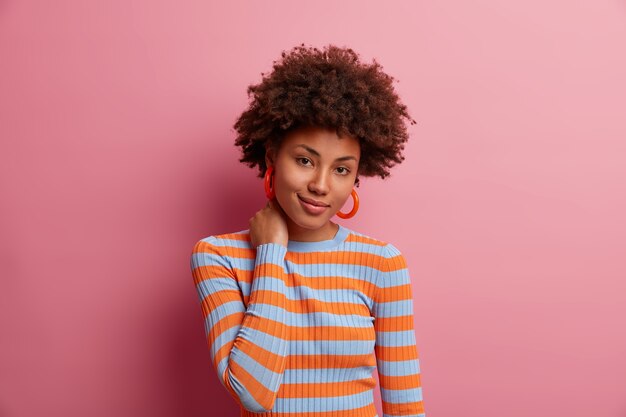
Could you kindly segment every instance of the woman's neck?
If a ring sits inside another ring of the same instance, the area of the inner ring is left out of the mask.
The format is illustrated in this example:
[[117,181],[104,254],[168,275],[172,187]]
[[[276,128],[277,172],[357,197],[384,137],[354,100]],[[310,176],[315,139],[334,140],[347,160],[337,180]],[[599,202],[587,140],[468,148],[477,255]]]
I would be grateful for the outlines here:
[[289,219],[288,222],[288,226],[289,240],[295,241],[310,242],[329,240],[334,238],[339,228],[338,224],[328,221],[326,225],[316,229],[310,229],[304,228],[296,224]]

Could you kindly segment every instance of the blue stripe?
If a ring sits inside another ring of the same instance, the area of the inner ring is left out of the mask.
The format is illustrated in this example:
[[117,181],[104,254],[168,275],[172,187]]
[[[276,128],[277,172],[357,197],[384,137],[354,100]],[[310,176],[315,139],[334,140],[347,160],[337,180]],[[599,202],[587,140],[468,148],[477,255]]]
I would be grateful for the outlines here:
[[347,340],[349,341],[327,340],[308,340],[304,341],[289,341],[289,348],[290,356],[307,355],[344,355],[344,356],[373,354],[375,341]]
[[400,270],[385,272],[381,272],[379,281],[376,283],[379,288],[389,288],[402,285],[409,284],[411,281],[406,268]]
[[342,382],[361,380],[372,377],[375,366],[361,366],[353,368],[327,368],[305,369],[285,369],[283,384],[323,383]]
[[[361,366],[352,368],[348,367],[340,368],[292,369],[285,369],[283,378],[283,384],[321,383],[345,382],[361,380],[369,378],[373,378],[373,372],[376,366]],[[228,357],[224,357],[218,365],[218,374],[222,375],[228,363]],[[410,363],[407,369],[416,368]],[[405,375],[415,374],[420,372],[412,372]],[[396,376],[405,376],[403,373]]]
[[[304,313],[294,313],[273,305],[256,303],[254,306],[262,306],[263,310],[262,317],[277,321],[280,317],[280,321],[288,326],[300,328],[333,326],[346,327],[371,328],[374,317],[357,315],[353,314],[349,315],[337,315],[324,312]],[[221,308],[233,303],[227,303],[214,310],[217,319],[228,313],[227,309]]]
[[411,346],[416,344],[415,335],[414,331],[409,330],[405,331],[382,332],[380,331],[376,333],[376,341],[377,345],[381,346],[390,347]]
[[377,245],[359,242],[345,242],[335,250],[357,252],[371,254],[381,256],[383,256],[384,247]]
[[381,398],[386,402],[397,404],[410,403],[423,400],[422,395],[422,388],[407,389],[401,390],[397,390],[385,389],[381,387]]
[[246,240],[240,240],[221,238],[217,238],[213,241],[207,242],[217,247],[231,247],[245,249],[252,249],[250,242]]
[[[318,263],[296,264],[289,260],[286,260],[287,266],[289,272],[294,272],[306,277],[329,276],[339,276],[347,278],[354,278],[363,279],[369,282],[371,282],[382,272],[377,269],[370,267],[356,264],[334,263]],[[360,259],[356,258],[354,259],[357,261]]]
[[229,358],[226,356],[219,362],[217,368],[217,372],[219,376],[220,380],[222,380],[222,376],[227,367]]
[[192,270],[198,267],[207,266],[220,266],[230,268],[229,257],[218,255],[220,254],[209,252],[198,252],[192,254],[191,258]]
[[228,265],[235,269],[253,272],[255,263],[255,258],[239,258],[227,256],[222,257]]
[[253,285],[257,291],[261,290],[266,291],[271,291],[280,294],[284,294],[287,289],[285,282],[281,279],[271,276],[260,275],[255,278],[249,287],[247,294],[249,295],[252,291]]
[[345,396],[323,397],[293,398],[277,398],[274,407],[271,411],[278,412],[298,412],[302,413],[309,412],[322,412],[341,411],[364,407],[373,403],[373,390],[368,390],[361,393]]
[[376,317],[385,318],[413,315],[413,301],[408,299],[406,300],[395,301],[380,303],[377,304],[377,309],[378,309]]
[[[348,302],[356,300],[361,300],[369,307],[373,305],[373,301],[363,293],[355,289],[315,289],[302,285],[304,286],[285,287],[285,297],[289,300],[300,301],[304,301],[307,299],[313,299],[324,302]],[[240,283],[243,293],[249,296],[251,285],[242,281]]]
[[[354,252],[358,255],[359,253],[370,254],[385,257],[385,250],[384,246],[360,242],[353,242],[342,242],[339,246],[330,248],[333,251],[341,251]],[[248,240],[241,240],[213,237],[213,239],[207,238],[201,240],[204,242],[213,246],[221,248],[227,248],[224,252],[228,250],[229,247],[254,251],[255,249]],[[291,248],[291,252],[301,252],[292,248]],[[326,252],[329,250],[320,250],[317,252]],[[311,252],[309,249],[305,252]]]
[[[375,341],[371,340],[287,340],[289,356],[306,355],[362,355],[373,354]],[[218,336],[211,347],[211,357],[214,358],[217,351],[227,343],[234,341],[237,335],[243,338],[268,351],[274,351],[277,345],[284,342],[283,340],[255,329],[238,326],[234,326]]]
[[414,360],[398,361],[385,361],[377,358],[377,363],[378,371],[379,375],[388,376],[406,376],[420,373],[419,359]]
[[284,269],[285,264],[284,259],[288,248],[276,243],[267,243],[258,246],[256,250],[255,265],[271,263],[279,266]]

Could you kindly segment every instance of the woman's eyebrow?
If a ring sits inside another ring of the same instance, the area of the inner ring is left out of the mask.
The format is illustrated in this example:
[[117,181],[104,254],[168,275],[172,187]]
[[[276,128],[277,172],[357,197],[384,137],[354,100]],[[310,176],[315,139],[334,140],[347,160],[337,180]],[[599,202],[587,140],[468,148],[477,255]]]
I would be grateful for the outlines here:
[[[305,149],[312,154],[318,157],[320,157],[321,156],[319,152],[318,152],[314,149],[304,144],[300,144],[295,147],[301,147]],[[356,157],[352,156],[344,156],[335,159],[336,161],[357,160]]]

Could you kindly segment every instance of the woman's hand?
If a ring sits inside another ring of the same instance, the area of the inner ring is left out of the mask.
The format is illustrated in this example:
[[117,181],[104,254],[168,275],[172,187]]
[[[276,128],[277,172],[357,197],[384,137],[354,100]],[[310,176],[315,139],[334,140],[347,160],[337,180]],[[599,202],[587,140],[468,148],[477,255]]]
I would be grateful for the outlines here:
[[270,243],[276,243],[287,247],[288,243],[288,231],[286,219],[286,215],[276,201],[270,200],[267,205],[256,213],[249,221],[250,226],[249,230],[251,242],[254,248],[261,244]]

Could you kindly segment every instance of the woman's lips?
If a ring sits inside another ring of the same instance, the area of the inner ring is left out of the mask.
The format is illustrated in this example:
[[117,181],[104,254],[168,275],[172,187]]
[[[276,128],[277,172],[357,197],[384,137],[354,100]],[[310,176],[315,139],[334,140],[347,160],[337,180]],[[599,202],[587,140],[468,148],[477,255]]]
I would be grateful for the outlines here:
[[311,214],[318,215],[322,213],[329,207],[327,204],[314,200],[302,197],[298,195],[299,200],[304,210]]

